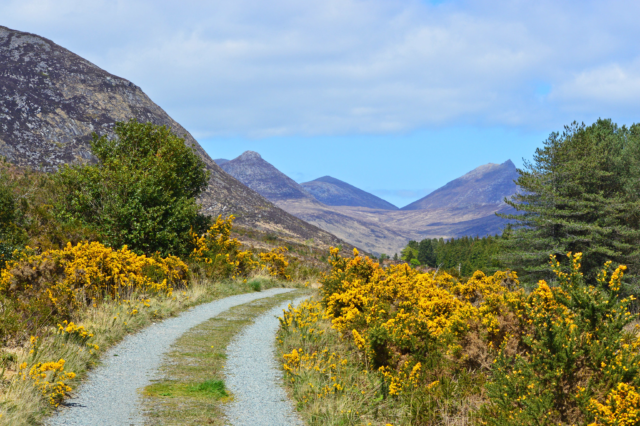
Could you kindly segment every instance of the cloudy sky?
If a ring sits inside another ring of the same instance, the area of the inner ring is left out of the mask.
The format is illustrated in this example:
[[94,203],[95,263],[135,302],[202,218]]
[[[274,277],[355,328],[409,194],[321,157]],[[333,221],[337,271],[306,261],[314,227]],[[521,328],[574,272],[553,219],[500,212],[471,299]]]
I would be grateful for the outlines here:
[[140,0],[114,1],[88,0],[1,0],[0,25],[45,36],[112,73],[131,80],[193,134],[213,158],[233,158],[248,149],[260,152],[264,158],[299,182],[330,174],[402,206],[482,164],[512,159],[519,167],[552,131],[558,131],[574,120],[590,123],[602,116],[626,125],[636,121],[640,105],[640,3],[631,1],[581,1],[269,0],[198,1]]

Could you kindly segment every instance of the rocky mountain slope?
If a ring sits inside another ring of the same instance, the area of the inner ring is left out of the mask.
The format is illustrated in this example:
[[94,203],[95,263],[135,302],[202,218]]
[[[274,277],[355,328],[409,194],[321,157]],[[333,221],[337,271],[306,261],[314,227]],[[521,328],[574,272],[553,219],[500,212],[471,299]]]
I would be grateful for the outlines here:
[[275,202],[283,200],[300,199],[312,199],[313,197],[300,185],[263,159],[257,152],[251,151],[247,151],[238,157],[221,165],[222,169],[244,184],[269,200]]
[[306,240],[311,239],[326,246],[341,243],[336,237],[285,212],[223,171],[207,154],[190,134],[157,105],[135,84],[107,72],[77,55],[45,38],[0,26],[0,154],[16,165],[37,168],[44,171],[54,171],[63,164],[92,161],[89,142],[92,133],[109,134],[115,122],[135,118],[139,121],[168,126],[196,150],[205,162],[211,176],[209,186],[200,201],[204,212],[211,215],[234,213],[238,218],[238,223],[285,235],[289,238]]
[[414,202],[402,208],[402,210],[421,210],[428,209],[466,207],[487,204],[502,205],[504,198],[513,195],[516,191],[516,186],[514,182],[518,177],[517,169],[510,159],[500,165],[491,163],[483,165],[452,181],[421,199]]
[[376,196],[335,178],[329,176],[325,176],[312,181],[303,183],[300,185],[316,199],[326,205],[331,206],[345,206],[364,207],[376,209],[393,210],[399,209],[392,204]]

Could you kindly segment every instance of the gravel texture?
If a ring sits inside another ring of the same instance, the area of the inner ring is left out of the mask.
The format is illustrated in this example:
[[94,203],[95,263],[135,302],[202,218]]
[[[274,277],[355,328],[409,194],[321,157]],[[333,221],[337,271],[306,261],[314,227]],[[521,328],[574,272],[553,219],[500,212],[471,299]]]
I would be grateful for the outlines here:
[[218,300],[192,308],[178,316],[155,324],[127,337],[120,343],[105,353],[102,359],[102,365],[89,373],[88,378],[80,388],[74,398],[67,400],[66,407],[62,408],[44,424],[51,426],[58,425],[81,425],[85,426],[100,425],[144,425],[144,418],[140,409],[140,397],[138,390],[148,385],[154,378],[165,354],[178,337],[191,328],[235,306],[283,293],[292,291],[292,289],[275,288],[260,292],[237,295]]
[[[290,302],[287,302],[262,315],[251,325],[247,327],[236,336],[227,348],[227,360],[225,368],[225,383],[234,396],[233,402],[224,409],[229,423],[236,426],[255,425],[281,426],[288,425],[305,425],[300,419],[282,386],[282,372],[275,354],[275,343],[276,333],[279,327],[278,317]],[[305,296],[297,299],[293,302],[294,306],[309,297]]]

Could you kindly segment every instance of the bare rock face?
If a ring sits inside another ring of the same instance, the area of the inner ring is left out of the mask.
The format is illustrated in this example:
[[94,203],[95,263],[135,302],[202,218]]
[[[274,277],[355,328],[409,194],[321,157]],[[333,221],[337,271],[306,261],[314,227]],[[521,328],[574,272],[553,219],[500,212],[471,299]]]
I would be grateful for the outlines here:
[[257,152],[251,151],[247,151],[235,159],[224,163],[220,166],[228,173],[250,188],[269,200],[275,202],[294,199],[309,199],[313,198],[303,187],[287,176],[262,158]]
[[338,179],[329,176],[325,176],[315,180],[301,184],[302,187],[319,201],[328,206],[341,206],[364,207],[373,209],[394,210],[399,209],[392,204],[376,196],[351,185]]
[[209,156],[189,133],[156,104],[135,84],[106,72],[88,61],[45,38],[0,26],[0,154],[16,165],[27,166],[51,173],[64,164],[94,161],[90,148],[91,134],[95,132],[100,135],[111,134],[115,123],[135,118],[139,121],[168,126],[175,133],[185,139],[185,143],[193,147],[205,162],[211,176],[209,186],[200,199],[203,212],[212,215],[236,214],[239,223],[273,231],[281,231],[293,238],[314,239],[327,245],[341,243],[336,237],[285,212],[223,171]]
[[452,181],[421,199],[402,208],[402,210],[415,210],[449,208],[460,208],[491,204],[500,205],[504,204],[504,198],[509,197],[516,193],[517,187],[514,182],[519,176],[515,165],[508,159],[505,163],[497,164],[490,163],[479,167],[464,175]]

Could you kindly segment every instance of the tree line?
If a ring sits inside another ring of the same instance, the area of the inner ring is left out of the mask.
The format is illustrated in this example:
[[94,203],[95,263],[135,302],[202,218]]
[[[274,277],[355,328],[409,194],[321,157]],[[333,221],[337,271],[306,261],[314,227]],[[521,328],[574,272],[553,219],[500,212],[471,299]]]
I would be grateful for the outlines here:
[[452,270],[463,276],[468,276],[478,269],[486,273],[493,272],[501,267],[498,257],[500,250],[500,235],[481,237],[464,237],[457,239],[424,239],[420,241],[410,241],[401,253],[401,258],[414,266],[420,265],[447,270]]

